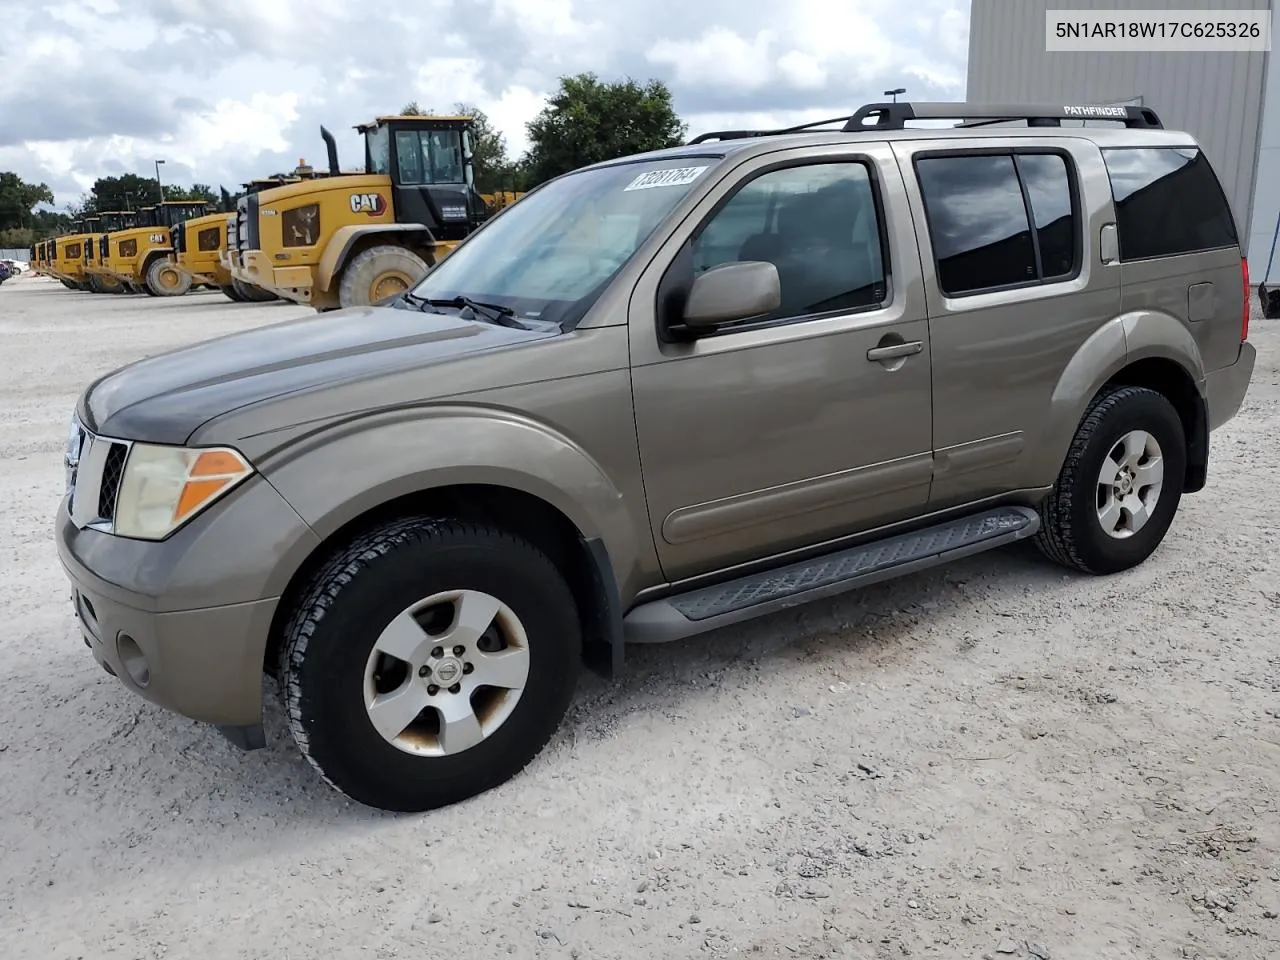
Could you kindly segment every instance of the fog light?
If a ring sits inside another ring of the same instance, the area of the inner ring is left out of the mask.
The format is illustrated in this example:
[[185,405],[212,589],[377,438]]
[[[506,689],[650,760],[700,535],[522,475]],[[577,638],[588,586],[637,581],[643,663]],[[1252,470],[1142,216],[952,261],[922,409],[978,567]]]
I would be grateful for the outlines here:
[[122,633],[117,636],[116,651],[122,665],[135,684],[141,688],[145,688],[149,682],[149,667],[145,656],[135,640],[127,634]]

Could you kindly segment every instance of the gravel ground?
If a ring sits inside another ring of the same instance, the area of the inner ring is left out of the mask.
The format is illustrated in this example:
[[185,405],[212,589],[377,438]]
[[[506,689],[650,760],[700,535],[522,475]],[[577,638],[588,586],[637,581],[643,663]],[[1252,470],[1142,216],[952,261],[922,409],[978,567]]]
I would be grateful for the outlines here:
[[353,805],[321,783],[296,753],[274,703],[267,714],[269,749],[241,754],[212,731],[136,700],[92,662],[75,629],[52,539],[65,423],[79,389],[101,372],[146,353],[307,312],[291,305],[235,305],[212,293],[171,301],[80,294],[27,278],[0,288],[0,446],[4,632],[0,643],[0,957],[23,958],[501,957],[652,958],[711,956],[898,958],[1266,958],[1280,954],[1280,658],[1274,630],[1280,606],[1280,445],[1280,327],[1255,318],[1259,363],[1242,414],[1214,437],[1210,489],[1187,499],[1163,548],[1141,569],[1105,580],[1066,575],[1024,548],[982,557],[679,645],[631,650],[628,674],[614,686],[587,677],[567,724],[525,774],[486,796],[424,816],[393,816]]

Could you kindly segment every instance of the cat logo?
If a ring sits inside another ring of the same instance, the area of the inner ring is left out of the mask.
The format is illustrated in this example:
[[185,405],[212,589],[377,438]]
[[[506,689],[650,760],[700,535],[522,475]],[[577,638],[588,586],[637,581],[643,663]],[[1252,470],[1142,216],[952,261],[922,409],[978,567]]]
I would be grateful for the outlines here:
[[149,242],[155,244],[162,244],[167,242],[169,238],[166,234],[158,233],[152,233],[149,237]]
[[385,212],[386,204],[382,195],[377,193],[368,193],[366,194],[353,194],[350,198],[350,208],[353,213],[363,213],[373,217]]

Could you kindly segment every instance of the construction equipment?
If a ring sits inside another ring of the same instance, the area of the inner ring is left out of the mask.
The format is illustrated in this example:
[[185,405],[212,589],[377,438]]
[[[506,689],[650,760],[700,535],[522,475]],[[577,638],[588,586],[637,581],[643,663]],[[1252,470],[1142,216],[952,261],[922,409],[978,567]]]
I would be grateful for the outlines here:
[[52,241],[49,272],[69,289],[80,290],[89,290],[84,278],[83,247],[89,236],[84,219],[77,219],[72,222],[68,233]]
[[135,226],[107,234],[106,254],[100,258],[104,272],[133,292],[144,292],[154,296],[183,296],[191,288],[192,278],[170,259],[172,239],[170,228],[185,220],[207,214],[211,205],[206,202],[178,201],[164,201],[137,211]]
[[[223,243],[218,252],[219,273],[225,273],[230,279],[228,285],[222,288],[224,294],[236,302],[266,302],[280,299],[277,294],[235,276],[232,267],[237,248],[236,221],[236,203],[224,189],[223,196],[226,213],[223,234]],[[293,175],[278,174],[271,177],[254,179],[242,185],[245,196],[288,183],[295,183],[303,179],[303,175],[314,176],[312,169],[301,160]]]
[[[229,259],[232,276],[321,311],[376,302],[409,288],[495,211],[475,188],[471,136],[471,116],[384,116],[356,127],[365,140],[364,172],[342,173],[333,134],[321,127],[328,154],[328,175],[247,194],[238,201]],[[520,195],[503,194],[500,206]]]
[[92,218],[91,231],[84,244],[83,259],[83,278],[89,290],[101,294],[108,293],[117,294],[126,292],[126,286],[108,271],[105,264],[107,255],[107,237],[112,233],[135,226],[135,214],[130,211],[104,211]]

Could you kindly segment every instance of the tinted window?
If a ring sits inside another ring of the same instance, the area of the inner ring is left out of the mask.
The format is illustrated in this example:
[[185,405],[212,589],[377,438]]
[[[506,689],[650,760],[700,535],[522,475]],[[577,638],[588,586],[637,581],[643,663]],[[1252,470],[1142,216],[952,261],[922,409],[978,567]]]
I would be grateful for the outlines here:
[[1075,271],[1076,234],[1070,186],[1065,158],[1056,154],[1021,154],[1016,157],[1018,169],[1030,203],[1041,262],[1041,277],[1047,280],[1072,275]]
[[887,293],[876,206],[867,167],[855,161],[793,167],[766,173],[747,183],[703,226],[693,244],[695,274],[731,261],[758,260],[775,263],[781,280],[782,306],[770,319],[788,318],[829,311],[858,309],[883,303]]
[[922,158],[916,163],[937,263],[940,287],[945,293],[955,294],[1033,281],[1036,277],[1035,255],[1028,219],[1013,159],[1011,155],[979,155],[962,157]]
[[1218,181],[1203,153],[1195,148],[1133,148],[1103,150],[1115,202],[1121,260],[1133,260],[1176,255],[1236,245],[1237,235],[1229,206]]

